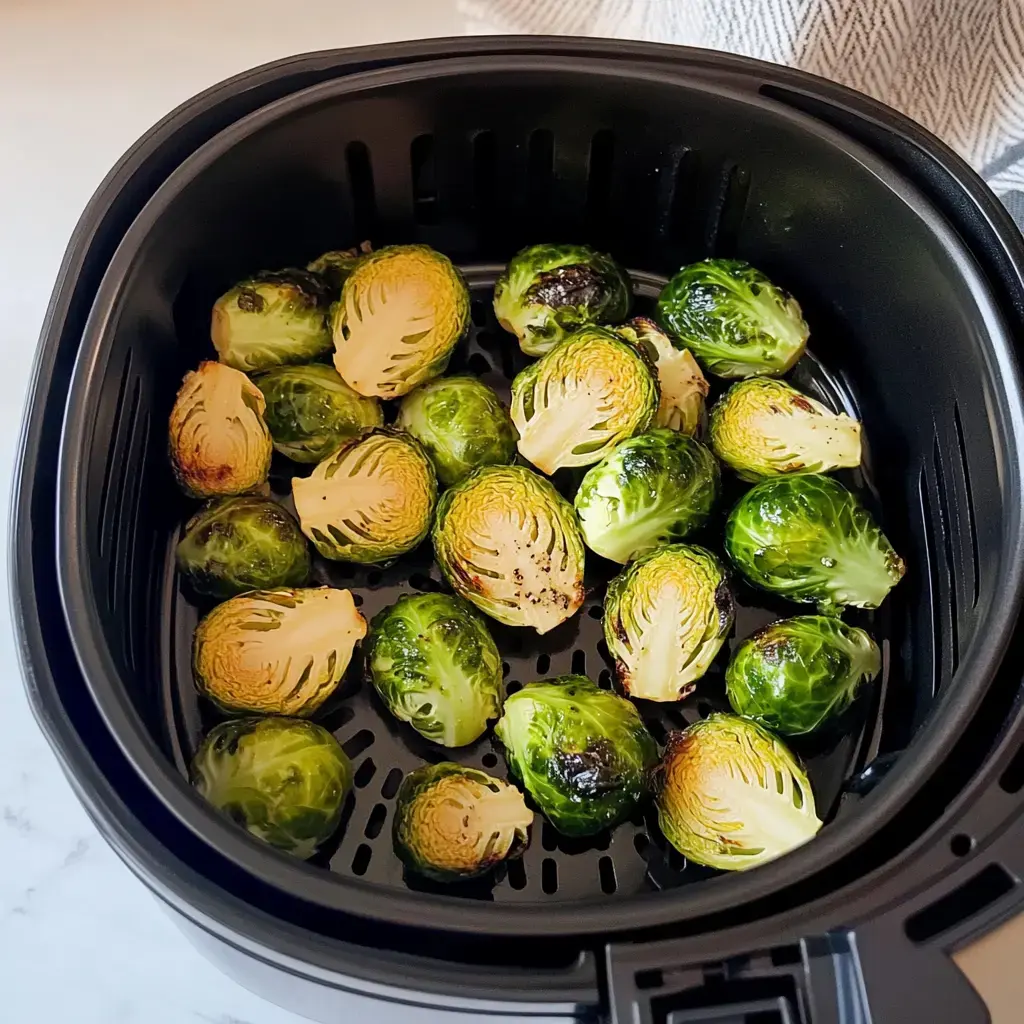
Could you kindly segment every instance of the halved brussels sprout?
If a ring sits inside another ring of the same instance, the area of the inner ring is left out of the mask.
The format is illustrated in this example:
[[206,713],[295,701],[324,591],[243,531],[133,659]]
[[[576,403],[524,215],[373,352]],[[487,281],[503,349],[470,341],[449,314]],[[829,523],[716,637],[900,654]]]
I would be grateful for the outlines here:
[[262,392],[267,404],[265,416],[276,450],[286,457],[300,463],[318,462],[333,452],[348,438],[356,436],[368,428],[383,425],[383,414],[379,400],[362,396],[349,387],[332,367],[319,364],[280,367],[255,376],[254,382]]
[[526,247],[514,256],[496,283],[493,303],[496,316],[503,328],[516,336],[524,353],[535,356],[544,355],[567,335],[588,324],[612,323],[623,319],[628,313],[632,297],[630,282],[625,272],[612,257],[581,245],[538,244]]
[[294,518],[277,503],[257,497],[241,496],[207,502],[186,524],[184,536],[176,547],[176,564],[180,572],[188,577],[196,592],[224,599],[254,589],[301,586],[307,581],[311,565],[307,542]]
[[194,676],[198,691],[224,711],[309,717],[337,689],[352,657],[354,646],[366,635],[366,624],[349,591],[326,588],[281,589],[239,595],[216,607],[201,620],[194,634],[192,654]]
[[320,276],[326,283],[333,297],[339,298],[343,284],[361,257],[372,251],[370,241],[364,241],[359,246],[344,250],[332,250],[324,253],[316,259],[307,264],[307,270]]
[[519,373],[513,381],[511,417],[519,433],[518,451],[544,473],[550,474],[561,468],[590,465],[603,459],[619,442],[648,428],[658,407],[659,395],[656,372],[641,349],[602,327],[585,327],[560,343],[546,355]]
[[396,424],[418,439],[430,455],[440,481],[445,487],[460,482],[479,466],[511,463],[515,457],[517,435],[508,412],[493,390],[476,378],[469,376],[453,376],[435,380],[420,386],[402,400]]
[[303,531],[325,558],[365,564],[386,564],[417,546],[429,532],[437,495],[437,484],[431,462],[420,444],[406,433],[382,427],[347,441],[335,453],[320,463],[308,478],[292,478],[293,498]]
[[814,837],[822,825],[816,814],[813,794],[808,778],[785,744],[753,722],[728,714],[714,714],[680,732],[670,734],[660,767],[654,776],[660,828],[671,845],[692,862],[723,870],[743,870],[763,864],[793,850]]
[[561,833],[571,836],[592,835],[623,820],[647,791],[647,774],[657,760],[656,745],[631,701],[602,689],[584,676],[569,675],[527,685],[506,700],[503,714],[494,731],[504,745],[510,769],[521,780],[543,813]]
[[239,283],[218,299],[213,308],[211,327],[211,337],[221,362],[238,370],[250,372],[285,364],[309,362],[331,349],[331,334],[327,319],[330,300],[326,284],[316,275],[296,268],[273,272],[263,272]]
[[606,642],[616,665],[616,675],[624,690],[632,697],[660,701],[677,701],[691,693],[718,653],[734,621],[734,604],[722,565],[716,556],[702,547],[678,544],[662,547],[636,560],[609,583],[604,605],[603,625]]
[[742,260],[708,259],[681,268],[663,289],[658,301],[657,314],[659,322],[676,335],[710,373],[727,378],[782,374],[791,368],[804,353],[809,333],[799,305],[789,293],[773,284],[767,276]]
[[622,442],[606,459],[585,474],[574,501],[585,543],[599,555],[623,564],[661,545],[682,539],[706,523],[720,493],[720,467],[709,450],[703,444],[677,431],[660,428]]
[[408,723],[427,739],[447,747],[459,747],[474,742],[486,731],[488,721],[499,716],[504,695],[502,658],[482,618],[464,600],[442,593],[406,595],[372,619],[366,655],[367,672],[386,707],[397,718]]
[[345,280],[333,320],[334,362],[341,377],[360,394],[388,399],[403,396],[419,384],[443,373],[455,346],[469,328],[469,291],[460,273],[447,257],[425,245],[398,245],[382,248],[361,258]]
[[796,472],[820,472],[859,466],[861,459],[861,424],[845,414],[837,414],[784,382],[768,378],[751,378],[733,384],[713,407],[710,417],[709,440],[716,455],[743,479],[751,481]]
[[505,859],[519,855],[528,843],[533,814],[527,807],[522,794],[514,787],[481,771],[448,761],[418,768],[406,776],[398,790],[393,829],[394,850],[407,868],[436,881],[449,882],[471,879],[485,874]]
[[692,436],[697,432],[703,418],[705,399],[709,391],[709,385],[692,354],[684,347],[677,347],[652,319],[644,317],[636,317],[616,329],[616,333],[642,348],[656,367],[660,391],[660,404],[654,419],[654,426],[673,429]]
[[808,615],[775,622],[751,636],[736,649],[726,672],[727,695],[731,706],[737,713],[785,735],[797,735],[813,731],[828,718],[840,713],[851,704],[862,682],[874,680],[882,667],[879,647],[864,630],[848,625],[831,616]]
[[273,451],[271,437],[263,417],[265,402],[262,394],[241,372],[219,363],[204,360],[196,371],[186,374],[172,410],[169,423],[169,447],[173,470],[180,486],[193,497],[204,498],[242,494],[262,489],[267,481]]
[[579,610],[585,596],[583,584],[584,549],[573,510],[549,482],[524,467],[516,466],[484,467],[442,494],[432,535],[438,565],[455,591],[493,618],[508,625],[533,627],[539,633],[546,633]]
[[335,833],[340,823],[344,800],[352,784],[351,762],[329,731],[312,722],[286,718],[243,718],[216,725],[200,746],[191,765],[191,781],[200,794],[237,824],[268,844],[304,860]]
[[752,584],[793,601],[818,604],[820,610],[831,613],[843,605],[876,609],[905,573],[905,565],[860,501],[833,478],[812,473],[768,479],[749,490],[731,511],[726,524],[725,547],[730,559]]

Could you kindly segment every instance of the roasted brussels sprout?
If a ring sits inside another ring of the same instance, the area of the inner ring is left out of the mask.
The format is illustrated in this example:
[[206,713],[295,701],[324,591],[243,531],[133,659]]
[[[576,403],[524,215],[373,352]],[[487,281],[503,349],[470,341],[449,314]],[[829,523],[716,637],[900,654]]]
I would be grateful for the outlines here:
[[169,424],[169,449],[174,472],[180,486],[193,497],[204,498],[242,494],[262,489],[266,484],[273,452],[271,437],[263,416],[265,404],[262,393],[239,371],[212,361],[206,361],[185,376],[171,413]]
[[283,589],[250,592],[220,604],[201,620],[194,634],[192,654],[194,676],[198,691],[226,712],[308,716],[317,710],[339,685],[350,661],[355,645],[366,635],[366,624],[349,591],[325,588]]
[[861,458],[861,424],[845,414],[837,414],[782,381],[760,377],[740,381],[732,385],[714,406],[710,414],[709,441],[716,455],[743,479],[751,481],[796,472],[820,472],[859,466]]
[[437,484],[431,462],[420,444],[406,433],[382,427],[347,441],[337,451],[319,464],[308,478],[292,478],[293,498],[302,529],[325,558],[365,564],[386,564],[417,546],[429,532],[437,495]]
[[813,838],[822,825],[815,812],[814,795],[805,773],[783,743],[755,723],[732,715],[714,714],[680,732],[670,734],[659,770],[654,775],[660,828],[668,841],[690,861],[722,870],[743,870],[758,866],[787,853]]
[[282,718],[243,718],[216,725],[200,746],[191,765],[191,781],[201,795],[238,825],[270,845],[305,860],[337,830],[341,820],[343,803],[352,783],[351,763],[333,736],[321,726],[305,720]]
[[741,260],[708,259],[681,268],[662,290],[657,307],[657,319],[690,349],[705,369],[717,376],[728,378],[781,374],[790,369],[803,354],[810,333],[797,301],[760,271]]
[[514,787],[481,771],[449,761],[418,768],[406,776],[398,790],[393,829],[393,840],[396,853],[410,870],[440,882],[467,880],[485,874],[503,860],[520,854],[528,843],[533,814],[527,807],[522,794]]
[[345,280],[333,317],[334,363],[341,377],[360,394],[388,399],[404,395],[423,382],[441,374],[447,366],[453,349],[469,328],[469,291],[460,273],[447,257],[424,245],[396,245],[383,248],[362,257]]
[[821,475],[805,474],[768,479],[749,490],[731,512],[726,523],[725,548],[732,562],[752,584],[793,601],[818,604],[820,611],[831,612],[844,605],[876,609],[905,573],[905,565],[860,501],[833,478]]
[[461,599],[440,592],[401,596],[396,603],[380,612],[372,621],[366,659],[369,676],[388,710],[397,718],[408,723],[427,739],[447,747],[461,747],[478,739],[486,729],[488,721],[499,716],[504,695],[502,658],[481,616]]
[[533,627],[539,633],[547,632],[579,610],[583,600],[584,549],[573,510],[548,481],[522,466],[494,466],[482,468],[441,495],[432,535],[438,565],[455,591],[493,618],[508,625]]
[[515,377],[512,387],[512,420],[519,433],[518,452],[548,475],[561,468],[588,465],[600,461],[619,441],[646,430],[658,409],[659,395],[656,372],[641,349],[602,327],[586,327],[572,335]]
[[716,657],[734,621],[734,605],[722,565],[716,556],[702,547],[679,544],[662,547],[638,559],[609,583],[604,604],[603,630],[610,653],[615,660],[617,680],[631,697],[660,701],[677,701],[688,695]]
[[225,598],[256,589],[300,586],[306,582],[310,569],[309,549],[298,524],[288,512],[275,502],[257,497],[243,496],[209,501],[186,523],[184,536],[176,548],[177,569],[187,577],[197,592],[219,598]]
[[612,323],[625,319],[633,297],[626,272],[609,256],[581,245],[538,244],[524,248],[514,256],[496,283],[493,303],[496,317],[505,330],[517,336],[523,352],[535,356],[544,355],[568,334],[588,324]]
[[250,372],[285,364],[309,362],[331,349],[331,334],[328,322],[329,297],[327,287],[320,277],[302,270],[287,269],[275,272],[265,272],[241,282],[218,299],[213,308],[211,327],[211,337],[221,362],[238,370]]
[[274,446],[283,456],[300,463],[318,462],[336,450],[347,439],[383,423],[383,413],[378,399],[362,396],[349,387],[332,367],[319,364],[278,367],[252,378],[263,394],[267,404],[265,419],[273,439]]
[[720,494],[720,470],[711,452],[701,443],[677,431],[660,428],[625,441],[585,475],[574,499],[585,543],[599,555],[623,564],[665,543],[681,540],[706,522]]
[[371,251],[370,241],[364,241],[359,246],[344,250],[332,250],[324,253],[319,257],[307,264],[307,270],[320,276],[325,282],[333,297],[339,297],[344,283],[360,258]]
[[809,615],[791,618],[771,624],[744,641],[736,650],[726,672],[727,697],[732,708],[739,714],[784,735],[799,735],[816,729],[828,718],[840,713],[851,704],[862,682],[874,680],[882,667],[879,647],[864,630],[845,624],[836,617]]
[[692,354],[684,347],[677,347],[652,319],[644,317],[636,317],[616,329],[616,333],[642,348],[656,367],[660,390],[660,404],[654,419],[654,426],[677,430],[691,436],[695,434],[703,419],[705,399],[709,391],[709,385]]
[[431,458],[441,484],[448,486],[460,482],[479,466],[511,463],[515,457],[517,436],[507,411],[493,390],[476,378],[469,376],[452,376],[428,382],[404,397],[400,405],[397,424],[420,441]]
[[623,820],[647,790],[647,774],[658,758],[655,742],[646,729],[635,706],[629,700],[602,689],[584,676],[569,675],[527,685],[506,700],[504,712],[494,731],[504,745],[510,767],[557,830],[568,836],[592,835]]

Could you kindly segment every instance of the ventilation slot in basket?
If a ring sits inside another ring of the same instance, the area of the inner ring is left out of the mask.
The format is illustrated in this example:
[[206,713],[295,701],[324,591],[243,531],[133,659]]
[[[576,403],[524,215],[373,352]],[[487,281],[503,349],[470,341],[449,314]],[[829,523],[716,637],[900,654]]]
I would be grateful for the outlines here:
[[372,239],[375,233],[377,216],[375,191],[370,153],[366,144],[360,141],[353,141],[348,144],[345,151],[352,205],[355,236],[360,239]]
[[693,234],[693,218],[696,202],[701,163],[699,153],[687,147],[678,154],[672,173],[671,186],[668,206],[669,212],[666,227],[666,234],[674,240],[685,241]]
[[940,571],[933,530],[934,526],[933,503],[928,484],[926,471],[922,469],[919,480],[919,495],[923,520],[923,531],[927,569],[927,593],[923,595],[928,606],[930,621],[932,664],[932,675],[931,692],[933,696],[938,690],[942,679],[943,643],[940,619],[941,609],[941,594]]
[[954,401],[953,414],[959,460],[965,495],[965,502],[970,539],[971,557],[971,607],[976,608],[980,593],[980,569],[976,517],[969,464],[962,420],[958,404]]
[[728,163],[723,170],[718,186],[708,227],[707,249],[710,254],[717,257],[732,257],[736,255],[750,187],[750,174],[734,163]]
[[428,133],[413,138],[410,149],[410,154],[414,213],[417,223],[425,225],[435,225],[438,219],[437,186],[434,137]]
[[942,561],[941,572],[948,598],[945,604],[948,610],[949,644],[949,677],[955,673],[959,660],[957,592],[955,570],[959,560],[954,560],[951,513],[945,475],[937,437],[933,447],[933,471],[935,479],[936,499],[934,510],[939,518],[934,525],[941,535],[942,545],[940,557]]

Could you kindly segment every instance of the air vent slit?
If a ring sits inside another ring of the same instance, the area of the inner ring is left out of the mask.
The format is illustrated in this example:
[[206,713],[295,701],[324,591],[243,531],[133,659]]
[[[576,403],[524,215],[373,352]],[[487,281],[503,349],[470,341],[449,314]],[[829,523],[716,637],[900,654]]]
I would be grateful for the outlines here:
[[370,152],[366,144],[360,141],[352,141],[346,147],[345,154],[353,211],[353,219],[356,237],[360,239],[371,238],[375,235],[377,215],[375,189]]
[[98,548],[101,559],[107,557],[111,534],[111,519],[108,506],[110,500],[112,479],[115,465],[120,465],[120,455],[121,421],[125,408],[125,401],[132,365],[132,349],[128,348],[118,389],[110,435],[110,440],[99,504],[99,527]]
[[723,170],[715,198],[708,230],[707,249],[713,255],[719,257],[734,257],[737,252],[750,186],[750,174],[734,163],[728,163]]
[[414,138],[410,146],[410,159],[414,215],[417,223],[428,225],[437,224],[438,214],[437,182],[434,135],[423,134]]
[[923,533],[927,566],[927,577],[929,589],[928,600],[931,629],[932,662],[933,668],[932,676],[931,697],[937,693],[940,684],[942,659],[941,648],[941,627],[939,616],[940,587],[938,576],[937,554],[934,548],[934,538],[932,534],[933,512],[927,484],[926,473],[922,467],[919,479],[919,493],[923,522]]
[[[132,543],[131,536],[134,530],[134,520],[126,518],[126,511],[137,509],[142,472],[121,474],[120,481],[123,485],[113,499],[107,513],[113,526],[115,537],[121,540],[113,543],[107,557],[107,600],[109,611],[115,612],[122,588],[117,585],[122,580],[126,585],[127,581],[122,575],[123,567],[122,562],[125,557],[124,540],[128,535],[128,545]],[[118,436],[114,440],[112,457],[117,457],[122,468],[130,457],[136,434],[136,421],[139,415],[141,402],[141,381],[137,376],[133,383],[128,406],[128,415],[119,420],[119,432],[126,439],[123,444]],[[129,470],[133,464],[128,461]]]
[[953,415],[965,492],[967,514],[973,563],[972,568],[972,608],[976,607],[980,596],[980,567],[976,518],[970,469],[962,420],[958,404],[954,400]]
[[696,205],[695,201],[700,171],[700,157],[696,151],[686,148],[679,153],[675,166],[669,206],[668,233],[671,238],[680,241],[684,240],[690,231]]
[[938,524],[942,537],[945,560],[943,568],[947,586],[950,639],[950,678],[957,670],[959,658],[958,616],[956,578],[952,533],[952,517],[950,511],[944,470],[937,436],[933,448],[933,468],[936,484],[936,501],[939,520]]

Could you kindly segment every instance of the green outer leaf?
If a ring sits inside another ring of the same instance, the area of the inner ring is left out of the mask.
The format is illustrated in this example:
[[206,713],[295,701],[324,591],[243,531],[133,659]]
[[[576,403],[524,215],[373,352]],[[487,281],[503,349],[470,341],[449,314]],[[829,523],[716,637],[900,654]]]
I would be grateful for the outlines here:
[[628,315],[633,293],[628,276],[612,257],[581,245],[538,244],[521,249],[512,259],[496,283],[493,303],[497,319],[506,330],[516,335],[524,352],[534,356],[544,355],[569,334],[586,325],[618,322]]
[[732,707],[737,713],[785,735],[796,735],[810,732],[848,707],[853,700],[862,682],[874,680],[881,669],[880,649],[865,631],[845,624],[833,617],[809,615],[791,618],[771,624],[744,641],[735,651],[726,673],[727,696]]
[[397,718],[410,724],[424,737],[445,747],[459,747],[473,742],[486,731],[488,720],[499,716],[504,695],[502,658],[482,618],[467,603],[452,595],[438,593],[406,595],[372,619],[366,659],[369,676],[386,707]]
[[647,773],[657,759],[657,749],[635,706],[624,698],[604,690],[585,677],[570,675],[529,684],[506,699],[504,712],[494,731],[505,746],[509,768],[523,783],[543,813],[562,834],[573,836],[592,835],[623,820],[647,791]]
[[751,583],[795,602],[817,603],[822,610],[833,610],[844,605],[876,609],[904,574],[905,565],[859,500],[830,476],[807,474],[768,479],[747,492],[732,510],[726,523],[725,548],[731,560]]
[[627,440],[584,476],[574,501],[585,543],[599,555],[623,564],[663,544],[681,540],[706,523],[720,494],[720,469],[710,450],[698,441],[671,429],[659,428]]
[[243,718],[216,725],[200,746],[191,765],[191,779],[201,795],[238,825],[273,846],[305,860],[339,828],[344,800],[352,784],[352,765],[334,737],[322,727],[309,721],[285,718]]
[[655,784],[659,824],[667,840],[690,861],[723,870],[744,870],[771,861],[813,838],[822,825],[815,812],[813,792],[806,774],[783,743],[755,723],[732,715],[715,714],[669,736]]
[[493,390],[476,378],[466,375],[442,378],[424,384],[403,398],[399,410],[397,425],[419,440],[431,458],[441,484],[447,486],[460,482],[479,466],[511,463],[516,455],[517,433],[507,410]]
[[750,264],[740,260],[709,259],[682,267],[662,290],[657,307],[657,321],[677,336],[708,372],[725,378],[783,374],[794,365],[805,350],[809,330],[796,300]]

